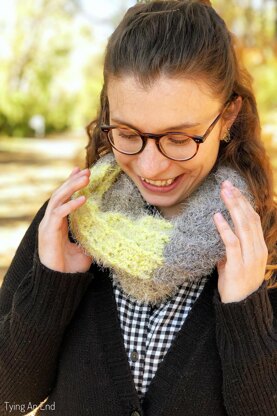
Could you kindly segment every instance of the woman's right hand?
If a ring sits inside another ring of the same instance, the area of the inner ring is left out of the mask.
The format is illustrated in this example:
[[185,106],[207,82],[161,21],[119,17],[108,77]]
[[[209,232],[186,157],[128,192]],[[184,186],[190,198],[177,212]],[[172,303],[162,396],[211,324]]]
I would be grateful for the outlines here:
[[90,173],[89,169],[85,169],[81,171],[78,167],[75,167],[69,177],[52,195],[50,199],[44,216],[39,226],[38,233],[38,252],[41,263],[50,269],[60,272],[69,273],[84,272],[88,271],[93,260],[92,258],[84,254],[83,250],[76,244],[71,242],[68,237],[68,225],[67,216],[72,212],[84,204],[86,200],[84,196],[78,198],[73,200],[70,199],[73,193],[88,185]]

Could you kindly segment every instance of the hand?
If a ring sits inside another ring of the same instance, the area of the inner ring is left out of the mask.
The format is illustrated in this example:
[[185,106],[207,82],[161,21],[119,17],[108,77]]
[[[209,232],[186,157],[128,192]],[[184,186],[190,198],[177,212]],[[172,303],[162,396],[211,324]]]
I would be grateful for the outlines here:
[[60,272],[70,273],[81,272],[85,272],[89,269],[92,262],[92,258],[84,254],[83,250],[74,243],[70,242],[68,236],[68,225],[67,216],[86,202],[85,195],[71,201],[70,199],[74,192],[88,185],[90,173],[89,169],[85,169],[81,171],[77,166],[72,172],[68,179],[53,193],[50,199],[44,216],[39,226],[38,243],[38,250],[41,263],[50,269]]
[[265,243],[259,215],[254,210],[251,205],[238,189],[232,185],[229,181],[224,181],[222,185],[221,196],[230,213],[234,226],[235,233],[224,218],[221,213],[214,214],[214,221],[226,248],[226,258],[217,264],[219,278],[218,283],[218,289],[222,303],[237,302],[242,300],[258,289],[264,280],[268,251]]

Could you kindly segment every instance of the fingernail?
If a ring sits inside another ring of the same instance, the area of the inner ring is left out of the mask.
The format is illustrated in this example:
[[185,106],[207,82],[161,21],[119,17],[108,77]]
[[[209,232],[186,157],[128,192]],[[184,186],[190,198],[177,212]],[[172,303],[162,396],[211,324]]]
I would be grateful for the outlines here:
[[223,189],[223,191],[224,195],[228,197],[229,198],[233,197],[233,192],[231,188],[229,189],[230,188],[227,188]]
[[214,213],[214,217],[220,222],[223,222],[224,220],[224,219],[223,215],[219,212],[218,211],[215,215]]
[[81,201],[85,200],[87,198],[83,195],[79,196],[76,200]]
[[233,184],[230,182],[232,181],[226,180],[223,182],[223,186],[227,186],[225,187],[232,189],[233,188]]
[[81,170],[80,171],[79,173],[81,174],[84,174],[88,172],[88,169],[86,168]]

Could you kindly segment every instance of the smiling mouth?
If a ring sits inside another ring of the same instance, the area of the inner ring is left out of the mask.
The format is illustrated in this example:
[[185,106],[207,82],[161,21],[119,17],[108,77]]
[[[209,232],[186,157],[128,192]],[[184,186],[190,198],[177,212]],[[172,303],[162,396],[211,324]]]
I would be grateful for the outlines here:
[[151,185],[159,187],[165,187],[171,185],[177,178],[178,177],[168,179],[166,180],[158,180],[156,181],[148,179],[141,177],[141,180]]

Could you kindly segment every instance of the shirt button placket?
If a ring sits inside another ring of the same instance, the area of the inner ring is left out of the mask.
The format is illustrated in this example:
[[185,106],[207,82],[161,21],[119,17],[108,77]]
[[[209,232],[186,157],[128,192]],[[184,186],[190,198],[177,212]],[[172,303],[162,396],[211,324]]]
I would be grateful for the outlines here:
[[131,361],[133,362],[137,362],[139,358],[139,354],[137,350],[133,350],[130,355]]

